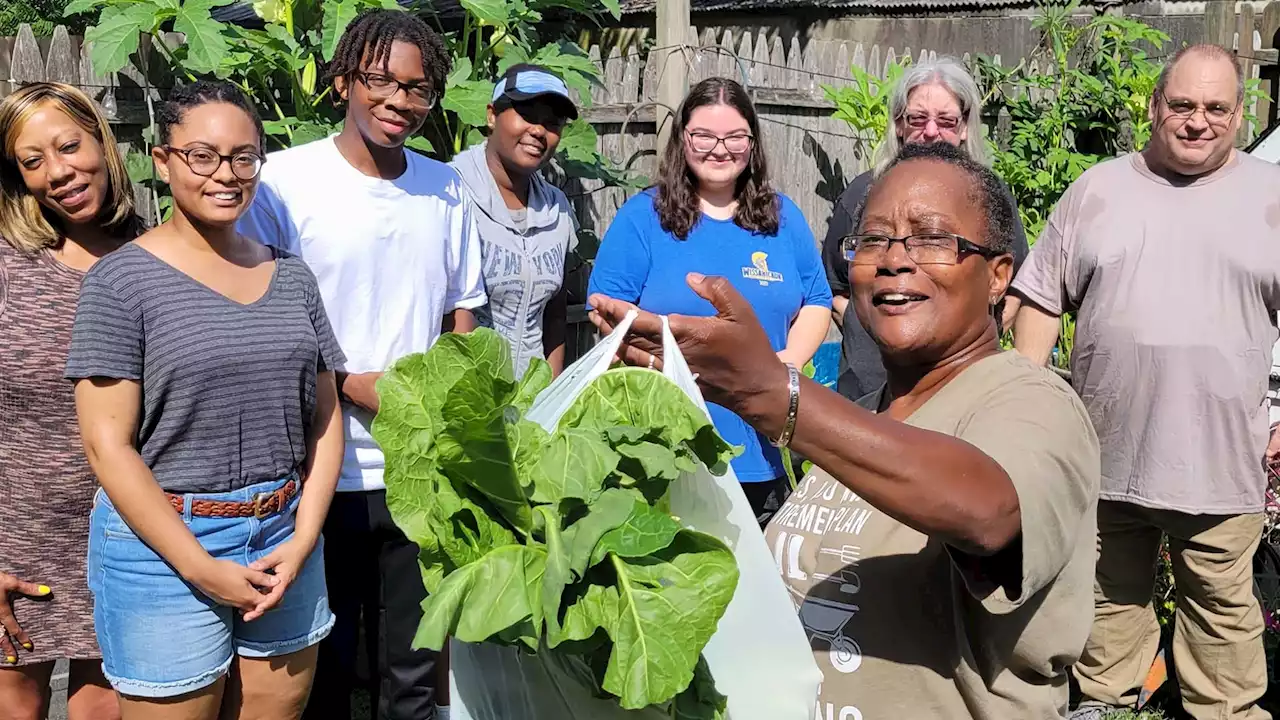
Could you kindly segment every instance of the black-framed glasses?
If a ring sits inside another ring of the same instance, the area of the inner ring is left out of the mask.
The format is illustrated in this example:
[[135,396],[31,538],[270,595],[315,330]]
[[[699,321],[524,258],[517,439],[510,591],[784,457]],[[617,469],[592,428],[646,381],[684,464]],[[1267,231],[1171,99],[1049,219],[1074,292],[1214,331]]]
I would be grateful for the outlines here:
[[977,244],[959,235],[948,233],[923,233],[900,238],[869,234],[847,235],[842,242],[842,252],[844,259],[853,265],[877,265],[893,243],[901,243],[912,261],[918,265],[956,265],[964,254],[975,254],[990,259],[1008,253]]
[[181,156],[193,173],[206,177],[212,177],[225,162],[229,164],[235,177],[241,180],[251,180],[258,176],[265,159],[255,152],[244,151],[229,155],[222,155],[209,148],[203,147],[185,149],[168,146],[163,146],[166,151]]
[[404,83],[392,77],[376,73],[358,72],[354,74],[368,89],[371,96],[380,99],[386,99],[395,95],[397,91],[403,89],[410,102],[421,107],[433,108],[438,98],[436,91],[424,83]]
[[1213,103],[1206,105],[1202,105],[1183,99],[1170,99],[1161,92],[1160,97],[1163,104],[1172,116],[1183,121],[1190,120],[1198,111],[1203,112],[1206,122],[1212,125],[1221,127],[1229,124],[1237,110],[1237,106],[1229,106],[1219,103]]
[[744,153],[751,149],[754,138],[749,134],[735,134],[724,137],[704,132],[686,132],[690,148],[695,152],[709,154],[715,151],[718,146],[723,144],[726,152],[736,155]]

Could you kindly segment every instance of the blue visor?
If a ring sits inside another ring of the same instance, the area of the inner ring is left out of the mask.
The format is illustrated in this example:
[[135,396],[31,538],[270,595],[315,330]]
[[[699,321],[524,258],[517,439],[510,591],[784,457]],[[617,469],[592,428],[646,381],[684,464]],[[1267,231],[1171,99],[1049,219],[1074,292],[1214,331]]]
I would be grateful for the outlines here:
[[540,96],[551,95],[559,98],[566,114],[571,119],[576,119],[578,115],[577,109],[570,96],[566,84],[559,78],[550,73],[536,70],[519,71],[514,77],[506,77],[500,80],[495,87],[492,97],[494,104],[504,97],[514,101],[524,101]]

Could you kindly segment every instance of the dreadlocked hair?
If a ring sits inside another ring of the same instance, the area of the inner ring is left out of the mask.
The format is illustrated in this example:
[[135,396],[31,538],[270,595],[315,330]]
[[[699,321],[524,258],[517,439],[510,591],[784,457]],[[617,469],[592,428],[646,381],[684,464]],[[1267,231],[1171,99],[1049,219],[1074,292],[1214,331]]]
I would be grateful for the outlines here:
[[432,90],[442,92],[452,65],[450,55],[442,38],[419,17],[406,11],[379,8],[364,11],[351,21],[338,42],[333,58],[326,71],[326,81],[331,82],[339,76],[351,81],[353,75],[366,65],[377,68],[386,68],[393,42],[402,41],[418,47],[422,57],[424,74]]

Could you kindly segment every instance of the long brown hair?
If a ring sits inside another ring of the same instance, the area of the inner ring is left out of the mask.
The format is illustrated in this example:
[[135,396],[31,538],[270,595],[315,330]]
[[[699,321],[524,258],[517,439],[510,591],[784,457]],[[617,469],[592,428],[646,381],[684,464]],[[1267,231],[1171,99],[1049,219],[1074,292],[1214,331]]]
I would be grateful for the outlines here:
[[61,83],[39,82],[24,87],[0,101],[0,236],[16,249],[28,253],[36,253],[47,247],[56,247],[63,238],[60,220],[51,212],[46,210],[28,190],[14,156],[17,137],[35,112],[46,105],[52,105],[64,113],[100,144],[107,172],[107,193],[98,219],[110,234],[131,238],[137,235],[138,223],[134,210],[134,197],[125,164],[108,123],[92,99],[75,87]]
[[676,113],[676,122],[665,149],[660,166],[655,207],[663,229],[684,241],[702,216],[702,211],[697,190],[698,182],[688,165],[685,154],[685,134],[693,111],[701,107],[722,104],[737,110],[746,121],[753,139],[747,166],[737,180],[736,195],[738,203],[734,216],[737,225],[751,232],[766,235],[776,235],[780,221],[780,200],[769,184],[766,161],[757,113],[746,91],[739,83],[727,78],[708,78],[692,87]]

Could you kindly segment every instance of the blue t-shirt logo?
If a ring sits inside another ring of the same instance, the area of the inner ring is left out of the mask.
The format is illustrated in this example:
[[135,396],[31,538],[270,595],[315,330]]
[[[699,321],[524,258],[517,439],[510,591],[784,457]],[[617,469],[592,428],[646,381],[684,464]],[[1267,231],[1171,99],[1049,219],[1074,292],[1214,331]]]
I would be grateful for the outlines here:
[[757,251],[752,254],[751,259],[754,267],[742,267],[742,275],[745,279],[759,281],[760,285],[766,286],[771,282],[780,282],[785,279],[781,273],[769,270],[767,262],[767,254],[763,252]]

